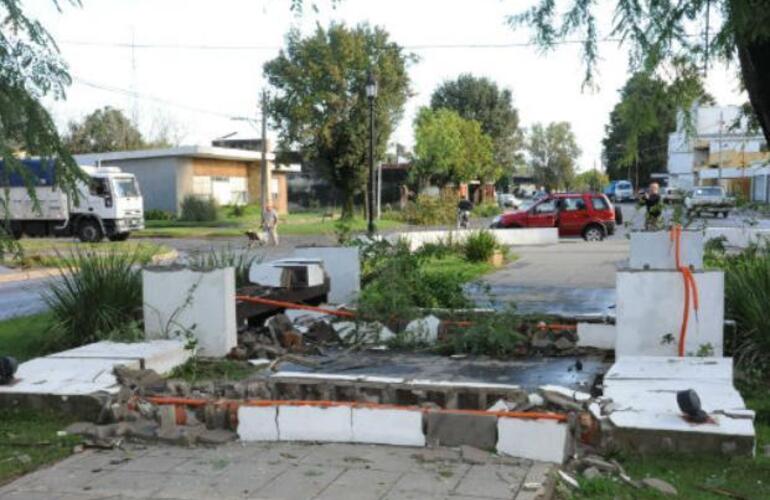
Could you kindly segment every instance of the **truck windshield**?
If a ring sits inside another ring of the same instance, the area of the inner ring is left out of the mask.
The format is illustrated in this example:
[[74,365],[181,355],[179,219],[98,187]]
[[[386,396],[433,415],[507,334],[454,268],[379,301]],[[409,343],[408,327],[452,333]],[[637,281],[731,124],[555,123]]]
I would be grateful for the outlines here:
[[136,183],[135,178],[131,177],[124,178],[115,178],[113,181],[116,194],[117,198],[135,197],[139,197],[139,192],[138,187]]

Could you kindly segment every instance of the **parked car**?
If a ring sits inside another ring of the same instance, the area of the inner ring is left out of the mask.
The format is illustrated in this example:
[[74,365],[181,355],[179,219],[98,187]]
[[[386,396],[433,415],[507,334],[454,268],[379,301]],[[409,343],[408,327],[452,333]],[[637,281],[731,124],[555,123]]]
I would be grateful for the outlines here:
[[519,208],[522,203],[514,194],[508,193],[500,193],[497,197],[498,202],[501,208]]
[[687,211],[688,215],[694,214],[699,216],[703,213],[710,213],[717,217],[721,212],[726,218],[729,214],[729,211],[735,207],[735,198],[727,195],[723,187],[717,186],[704,186],[695,188],[689,192],[684,199],[684,204]]
[[604,193],[612,202],[620,202],[634,199],[634,193],[632,184],[626,180],[616,180],[610,182],[610,184],[605,188]]
[[684,193],[681,189],[672,187],[667,187],[662,189],[661,197],[663,202],[671,204],[675,203],[679,203],[683,202],[684,198]]
[[525,210],[520,210],[500,215],[493,220],[491,228],[518,228],[557,227],[561,236],[581,236],[588,241],[599,241],[614,233],[617,221],[615,208],[604,194],[581,194],[561,193],[548,196],[536,202]]

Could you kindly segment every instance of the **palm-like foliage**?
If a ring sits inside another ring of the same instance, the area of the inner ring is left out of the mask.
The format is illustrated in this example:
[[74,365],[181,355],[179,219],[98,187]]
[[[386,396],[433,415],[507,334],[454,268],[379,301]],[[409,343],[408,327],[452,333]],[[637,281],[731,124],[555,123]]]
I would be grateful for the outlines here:
[[43,298],[53,314],[55,321],[52,331],[52,341],[61,347],[70,347],[106,339],[133,340],[141,336],[140,326],[142,315],[142,281],[140,265],[147,262],[147,256],[136,250],[130,253],[123,253],[112,250],[107,252],[98,252],[91,250],[76,250],[66,258],[61,259],[60,276],[51,280],[43,294]]

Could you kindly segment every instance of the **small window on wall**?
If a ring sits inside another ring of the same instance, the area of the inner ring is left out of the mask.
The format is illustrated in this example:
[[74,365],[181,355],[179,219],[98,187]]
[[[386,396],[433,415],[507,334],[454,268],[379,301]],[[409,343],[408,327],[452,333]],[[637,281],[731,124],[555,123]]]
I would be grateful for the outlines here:
[[766,153],[769,151],[767,142],[764,142],[760,144],[760,152]]
[[276,197],[277,197],[279,193],[279,183],[278,179],[274,178],[270,178],[271,184],[271,192],[275,198]]

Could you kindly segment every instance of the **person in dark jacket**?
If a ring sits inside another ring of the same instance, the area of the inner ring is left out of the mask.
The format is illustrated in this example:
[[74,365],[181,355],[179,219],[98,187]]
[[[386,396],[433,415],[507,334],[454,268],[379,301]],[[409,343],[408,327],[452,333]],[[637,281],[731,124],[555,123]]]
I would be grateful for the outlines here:
[[639,202],[640,206],[644,206],[646,210],[645,221],[645,230],[651,231],[660,230],[662,227],[663,204],[662,199],[659,193],[659,184],[655,182],[651,183],[647,192],[641,197]]

